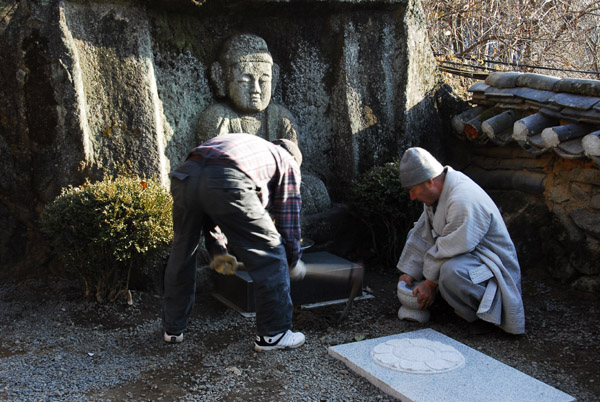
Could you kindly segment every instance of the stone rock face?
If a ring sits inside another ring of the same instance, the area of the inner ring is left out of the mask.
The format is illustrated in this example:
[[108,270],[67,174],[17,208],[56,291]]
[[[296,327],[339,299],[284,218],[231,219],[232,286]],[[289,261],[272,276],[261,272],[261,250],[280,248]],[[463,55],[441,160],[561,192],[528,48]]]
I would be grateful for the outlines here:
[[295,117],[299,127],[298,140],[304,155],[303,167],[325,184],[333,202],[344,202],[351,181],[372,166],[396,158],[407,146],[428,144],[431,148],[440,147],[441,121],[435,99],[440,99],[435,63],[426,35],[420,2],[413,0],[329,1],[232,1],[226,0],[129,2],[48,0],[20,2],[0,36],[1,73],[0,108],[0,256],[0,275],[28,271],[45,263],[47,254],[36,223],[43,206],[54,199],[65,185],[80,185],[86,177],[94,180],[122,172],[159,177],[166,187],[170,170],[180,164],[189,149],[196,145],[195,132],[199,112],[216,100],[208,79],[209,69],[225,39],[233,33],[248,32],[263,37],[281,71],[272,101],[285,106]]
[[585,209],[574,209],[570,214],[570,216],[578,227],[585,231],[600,237],[600,215],[596,214]]

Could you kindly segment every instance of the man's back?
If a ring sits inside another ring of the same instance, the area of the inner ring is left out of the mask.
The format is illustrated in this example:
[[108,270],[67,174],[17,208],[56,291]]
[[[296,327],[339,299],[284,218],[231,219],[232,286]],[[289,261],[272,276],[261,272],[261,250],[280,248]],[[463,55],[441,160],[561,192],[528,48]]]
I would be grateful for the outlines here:
[[505,252],[508,250],[513,250],[516,258],[516,253],[507,228],[500,211],[497,206],[488,194],[476,183],[470,178],[461,172],[455,171],[450,171],[447,176],[445,187],[447,186],[449,191],[447,198],[450,202],[456,206],[455,210],[459,209],[467,215],[467,219],[473,220],[478,219],[486,222],[485,231],[482,240],[482,245],[492,249],[501,248]]
[[272,181],[279,181],[279,177],[291,170],[300,178],[300,171],[292,156],[282,148],[253,135],[247,134],[227,134],[229,135],[215,137],[190,151],[188,158],[193,155],[209,160],[213,163],[221,164],[235,168],[246,174],[260,189],[265,188]]

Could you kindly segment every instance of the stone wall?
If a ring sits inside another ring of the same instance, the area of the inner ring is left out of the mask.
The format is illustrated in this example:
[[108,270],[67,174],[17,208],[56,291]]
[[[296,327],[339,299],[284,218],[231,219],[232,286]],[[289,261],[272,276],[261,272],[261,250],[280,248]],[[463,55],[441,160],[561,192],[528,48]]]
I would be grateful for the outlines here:
[[566,160],[550,153],[542,155],[532,155],[514,144],[501,147],[489,144],[477,145],[448,139],[448,163],[471,177],[489,193],[499,207],[516,246],[522,270],[540,268],[557,280],[590,294],[596,293],[600,288],[599,241],[600,215],[598,205],[600,170],[590,167],[590,162]]
[[434,60],[426,36],[420,3],[415,0],[326,1],[310,0],[300,2],[256,0],[158,1],[89,1],[29,0],[20,2],[0,37],[1,72],[0,113],[0,219],[2,227],[0,234],[0,274],[30,272],[45,263],[47,254],[36,223],[43,206],[52,200],[65,185],[79,185],[87,178],[94,180],[123,171],[158,177],[168,186],[168,171],[177,166],[194,143],[194,132],[198,113],[215,100],[208,79],[208,67],[214,61],[225,38],[234,33],[247,32],[264,37],[281,72],[274,99],[294,113],[300,129],[299,142],[305,156],[303,168],[322,179],[335,202],[344,202],[350,182],[371,166],[391,160],[409,146],[426,143],[439,148],[442,128],[438,108],[439,83]]

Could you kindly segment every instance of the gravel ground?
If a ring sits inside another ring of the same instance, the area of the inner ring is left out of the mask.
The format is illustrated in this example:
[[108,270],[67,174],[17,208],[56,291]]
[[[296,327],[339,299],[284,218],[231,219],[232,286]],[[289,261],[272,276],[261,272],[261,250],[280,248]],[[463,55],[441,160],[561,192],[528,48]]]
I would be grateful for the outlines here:
[[395,295],[396,273],[366,272],[364,286],[375,298],[356,301],[347,319],[338,324],[337,319],[344,305],[295,310],[295,329],[306,333],[307,343],[297,350],[257,353],[253,351],[254,321],[224,306],[206,292],[199,292],[189,329],[182,344],[169,346],[162,341],[159,316],[161,301],[159,296],[146,292],[133,292],[133,306],[123,302],[103,305],[81,299],[81,292],[76,283],[55,278],[33,279],[0,285],[0,400],[15,401],[251,401],[387,401],[393,399],[328,355],[327,348],[333,345],[395,334],[430,327],[575,397],[580,401],[597,401],[600,397],[600,302],[599,298],[583,298],[536,272],[524,273],[523,284],[527,318],[527,334],[520,336],[509,335],[497,330],[485,335],[470,336],[466,323],[454,315],[444,302],[437,301],[433,308],[431,321],[425,325],[397,320],[399,303]]

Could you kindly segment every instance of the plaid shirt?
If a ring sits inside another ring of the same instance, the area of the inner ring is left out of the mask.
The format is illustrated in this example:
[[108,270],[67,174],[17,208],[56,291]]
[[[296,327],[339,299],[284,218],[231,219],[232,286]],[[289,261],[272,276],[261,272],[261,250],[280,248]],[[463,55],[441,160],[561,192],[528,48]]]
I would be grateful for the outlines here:
[[190,151],[188,158],[192,155],[197,155],[205,159],[234,168],[246,174],[256,185],[259,190],[258,194],[264,207],[268,210],[275,222],[275,226],[282,237],[290,267],[294,267],[296,263],[301,257],[300,243],[301,233],[300,219],[301,199],[300,187],[301,183],[301,175],[299,166],[291,155],[284,149],[257,136],[248,134],[229,134],[215,137]]

